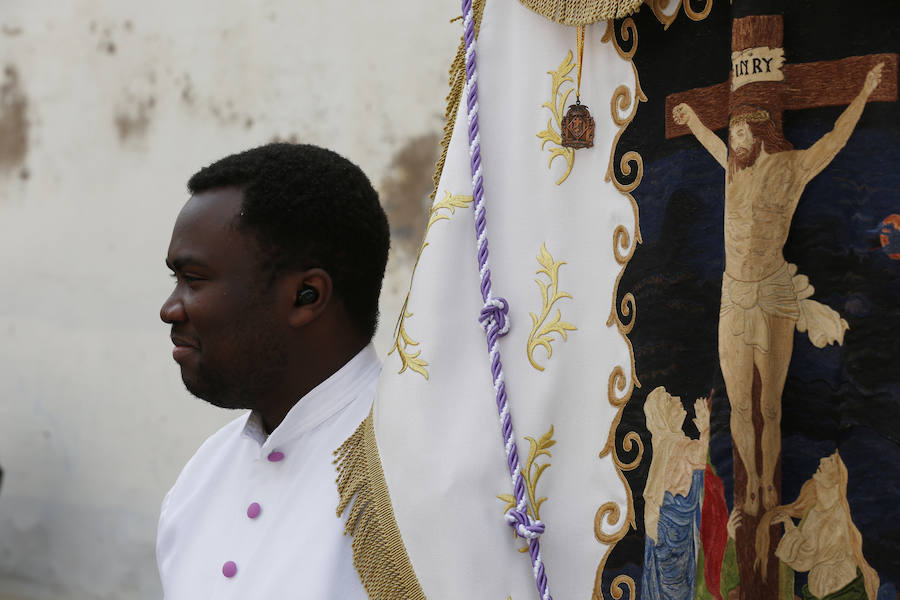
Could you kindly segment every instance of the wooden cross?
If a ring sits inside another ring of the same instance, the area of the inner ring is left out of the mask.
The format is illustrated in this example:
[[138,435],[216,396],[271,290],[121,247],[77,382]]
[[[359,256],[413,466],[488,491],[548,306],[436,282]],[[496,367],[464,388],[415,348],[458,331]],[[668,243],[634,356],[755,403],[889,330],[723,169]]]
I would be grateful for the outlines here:
[[[897,101],[898,54],[877,54],[850,57],[839,60],[792,64],[788,63],[781,67],[783,79],[778,81],[752,80],[770,75],[777,67],[777,59],[767,64],[763,59],[769,56],[753,56],[750,50],[757,48],[781,49],[783,45],[783,21],[781,15],[760,15],[736,19],[733,24],[732,50],[734,58],[731,77],[725,82],[669,95],[666,99],[666,139],[691,134],[687,126],[674,123],[672,109],[680,103],[688,103],[703,123],[714,131],[727,127],[732,110],[741,105],[761,106],[769,111],[777,127],[781,129],[782,111],[847,105],[856,97],[867,72],[879,62],[884,62],[881,82],[867,101]],[[732,91],[732,80],[743,78],[751,81]]]
[[[878,54],[850,57],[838,60],[796,64],[786,63],[783,46],[783,19],[781,15],[754,15],[733,20],[732,34],[732,73],[727,81],[710,86],[667,95],[665,113],[665,132],[668,139],[692,133],[687,124],[678,124],[673,117],[673,108],[684,103],[690,106],[704,125],[712,131],[728,127],[730,116],[738,109],[749,106],[766,110],[781,133],[783,111],[850,104],[858,95],[868,72],[879,63],[884,63],[879,84],[867,101],[897,101],[898,54]],[[779,597],[779,563],[773,552],[781,535],[781,525],[771,526],[769,552],[764,564],[756,567],[755,535],[762,511],[756,516],[744,515],[740,526],[736,531],[736,550],[741,583],[739,596],[743,600]],[[762,466],[761,435],[763,420],[760,410],[761,383],[755,367],[752,396],[753,425],[756,432],[756,471]],[[734,506],[743,506],[747,476],[746,470],[735,448],[734,455]],[[774,485],[781,505],[781,459],[779,453]]]

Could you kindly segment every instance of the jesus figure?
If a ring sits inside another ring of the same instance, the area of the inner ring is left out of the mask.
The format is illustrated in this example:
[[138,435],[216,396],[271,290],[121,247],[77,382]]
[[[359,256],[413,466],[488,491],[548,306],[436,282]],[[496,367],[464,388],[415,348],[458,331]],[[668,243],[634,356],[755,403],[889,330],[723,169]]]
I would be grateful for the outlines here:
[[[807,331],[812,344],[820,348],[835,342],[841,344],[848,325],[832,308],[808,299],[815,291],[805,276],[797,273],[797,267],[786,262],[782,252],[797,204],[808,182],[826,167],[847,142],[860,117],[867,100],[881,81],[882,62],[867,73],[862,89],[837,120],[833,129],[806,150],[795,150],[779,130],[766,109],[755,106],[739,106],[732,112],[729,125],[729,147],[700,121],[691,107],[683,103],[673,107],[673,121],[686,126],[726,171],[724,223],[725,257],[718,337],[719,358],[731,407],[731,435],[748,477],[741,511],[754,516],[758,514],[761,490],[763,507],[769,510],[779,502],[773,478],[781,448],[780,429],[782,393],[793,348],[793,330]],[[751,395],[755,368],[761,381],[760,403],[764,427],[759,437],[752,424]],[[755,453],[757,443],[761,444],[762,474],[756,468]]]

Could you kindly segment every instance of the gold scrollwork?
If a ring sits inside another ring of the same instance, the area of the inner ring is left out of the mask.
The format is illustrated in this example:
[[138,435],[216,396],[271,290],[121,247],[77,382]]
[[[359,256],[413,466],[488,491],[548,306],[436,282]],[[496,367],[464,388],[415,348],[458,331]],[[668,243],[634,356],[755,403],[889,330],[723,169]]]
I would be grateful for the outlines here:
[[[420,345],[406,331],[406,321],[414,316],[408,309],[410,296],[408,292],[401,311],[394,334],[395,343],[388,354],[392,354],[396,351],[401,361],[401,367],[397,374],[402,373],[408,369],[421,375],[428,381],[429,376],[427,368],[429,363],[421,357],[421,349],[414,351],[410,348]],[[410,280],[410,291],[416,270],[424,250],[429,244],[427,240],[429,231],[434,224],[442,220],[449,220],[457,208],[467,208],[473,201],[473,197],[464,195],[453,195],[447,190],[443,199],[434,203],[429,214],[429,219],[424,232],[423,241],[417,256]]]
[[535,274],[547,276],[547,283],[539,278],[534,279],[540,289],[542,301],[542,307],[540,315],[529,313],[534,323],[526,344],[526,350],[528,358],[532,366],[539,371],[543,371],[544,367],[536,362],[534,352],[537,347],[544,347],[548,360],[552,355],[552,349],[553,333],[558,334],[564,342],[567,338],[567,331],[572,331],[578,329],[572,324],[561,320],[561,312],[558,308],[555,317],[547,321],[553,306],[558,300],[572,297],[569,293],[560,291],[559,286],[559,270],[562,265],[567,264],[563,261],[555,261],[552,255],[546,250],[546,245],[542,244],[537,260],[541,267]]
[[[623,225],[618,225],[613,232],[613,255],[621,268],[614,283],[610,315],[606,326],[615,326],[625,341],[629,357],[629,371],[617,364],[610,373],[607,390],[608,403],[617,409],[609,430],[606,443],[599,454],[600,458],[610,455],[621,483],[626,491],[625,514],[623,519],[619,503],[609,502],[599,507],[595,515],[594,534],[597,541],[609,545],[596,570],[592,598],[602,600],[602,576],[605,565],[613,548],[635,524],[633,493],[623,473],[636,469],[643,460],[644,446],[637,432],[628,430],[622,439],[622,452],[635,455],[629,462],[624,461],[616,444],[616,435],[622,416],[622,411],[629,401],[635,388],[641,386],[636,374],[633,347],[629,337],[636,320],[636,302],[633,294],[629,292],[623,295],[620,306],[621,316],[617,310],[616,300],[619,296],[619,286],[626,267],[641,240],[638,206],[631,192],[639,186],[643,177],[643,162],[640,154],[634,151],[625,151],[619,160],[617,173],[615,158],[622,135],[635,116],[639,104],[648,100],[641,87],[637,69],[632,60],[637,51],[638,33],[634,20],[630,18],[622,20],[618,33],[614,21],[609,21],[603,41],[611,41],[620,58],[631,63],[634,76],[634,92],[626,85],[617,87],[610,100],[611,118],[619,129],[613,141],[606,177],[630,202],[634,220],[634,235]],[[621,600],[626,589],[633,600],[635,592],[635,581],[630,577],[621,573],[613,579],[610,592],[615,600]],[[611,532],[604,531],[604,521],[607,528],[617,528]],[[626,50],[621,42],[631,42]]]
[[[610,404],[618,408],[624,407],[630,398],[631,390],[627,383],[627,378],[622,366],[616,365],[610,375],[608,383],[608,397]],[[626,392],[624,396],[620,398],[616,391],[620,393]]]
[[696,12],[691,5],[692,0],[676,0],[675,8],[670,15],[665,15],[665,10],[669,5],[672,0],[649,0],[648,3],[653,13],[664,27],[664,29],[668,29],[678,16],[680,8],[683,8],[686,15],[693,21],[701,21],[708,17],[712,8],[713,0],[702,0],[705,6],[700,10]]
[[[612,41],[614,48],[621,58],[626,61],[631,61],[637,49],[638,38],[637,37],[637,28],[633,18],[629,17],[621,21],[621,26],[619,30],[619,36],[616,35],[615,21],[611,20],[607,21],[607,27],[601,39],[601,42]],[[623,42],[630,42],[630,48],[626,51],[619,40],[620,36]]]
[[[626,507],[627,511],[620,527],[611,533],[603,531],[604,520],[609,527],[615,527],[622,515],[618,503],[612,501],[605,503],[599,507],[595,514],[594,523],[594,535],[599,542],[609,546],[596,569],[592,600],[603,600],[602,587],[602,576],[605,565],[614,546],[623,538],[630,528],[636,527],[632,492],[621,470],[617,468],[617,474],[626,491]],[[619,575],[614,580],[614,586],[616,581],[624,581],[627,576]]]
[[625,452],[632,453],[634,445],[637,445],[637,457],[632,462],[626,463],[620,457],[615,447],[615,434],[621,419],[621,411],[630,400],[634,387],[639,386],[639,382],[627,387],[627,393],[620,399],[613,390],[626,391],[626,380],[624,372],[621,366],[616,366],[609,377],[608,392],[611,404],[619,409],[611,424],[606,443],[599,454],[599,459],[611,453],[614,463],[621,469],[627,471],[633,470],[639,464],[643,454],[643,444],[636,432],[627,432],[623,439],[622,447]]
[[632,461],[627,463],[623,462],[616,452],[614,456],[614,461],[619,468],[624,471],[630,471],[636,469],[642,461],[644,450],[643,442],[638,434],[634,431],[630,431],[624,437],[622,443],[622,447],[625,452],[630,453],[636,451],[635,457]]
[[607,502],[600,507],[595,514],[594,523],[594,531],[596,539],[602,543],[607,544],[612,544],[622,537],[619,532],[622,528],[611,534],[604,533],[602,525],[603,525],[604,519],[609,526],[614,526],[620,520],[621,510],[617,502]]
[[[641,155],[634,151],[625,152],[622,156],[619,163],[619,170],[624,177],[628,178],[634,174],[630,182],[624,181],[617,176],[614,158],[621,136],[634,117],[640,102],[646,102],[647,98],[641,87],[637,71],[632,62],[635,80],[635,97],[633,102],[630,90],[627,86],[623,85],[616,89],[610,103],[612,119],[620,127],[614,139],[606,176],[606,181],[611,181],[620,192],[628,194],[638,187],[643,177],[643,163]],[[627,114],[621,114],[630,108]]]
[[[614,229],[613,244],[613,249],[615,258],[618,263],[622,265],[627,264],[636,248],[636,244],[632,245],[630,234],[625,226],[619,225]],[[640,242],[640,234],[639,231],[635,237],[635,242]],[[625,255],[620,253],[620,249],[625,251]]]
[[[544,471],[551,466],[549,462],[537,464],[537,459],[541,456],[545,456],[549,459],[552,455],[549,449],[557,442],[553,439],[554,429],[552,423],[549,430],[537,440],[529,436],[524,436],[530,445],[528,457],[525,463],[525,468],[522,473],[527,494],[527,510],[533,519],[540,520],[540,507],[546,501],[548,497],[537,497],[537,486],[540,478]],[[511,494],[500,494],[498,498],[506,503],[503,510],[505,512],[516,506],[516,498]],[[528,550],[527,546],[519,549],[520,553]]]
[[625,586],[628,590],[628,600],[633,600],[635,597],[635,593],[636,587],[634,579],[629,576],[621,574],[613,579],[610,586],[610,592],[614,600],[621,600],[625,590],[620,586]]
[[624,335],[629,335],[633,328],[636,316],[636,302],[634,296],[631,292],[627,292],[623,297],[620,306],[620,311],[623,317],[627,318],[630,316],[630,320],[626,323],[622,322],[623,330]]
[[[553,118],[548,120],[547,128],[536,135],[541,141],[541,150],[549,142],[555,146],[550,148],[550,157],[547,164],[549,169],[556,157],[563,157],[566,161],[567,167],[564,173],[555,183],[559,185],[566,180],[572,170],[574,162],[574,148],[562,146],[561,129],[561,123],[567,100],[574,88],[570,86],[564,93],[560,88],[566,83],[574,83],[573,78],[568,76],[577,64],[573,62],[573,54],[571,49],[555,71],[546,71],[552,77],[551,92],[551,100],[541,105],[551,111]],[[552,125],[555,119],[556,126]]]
[[624,192],[630,192],[637,188],[641,181],[643,176],[643,166],[642,157],[636,151],[627,151],[621,158],[619,164],[619,169],[623,176],[627,177],[631,176],[632,172],[636,172],[633,179],[630,183],[623,183],[616,178],[611,165],[609,175],[607,181],[611,177],[615,179],[615,185],[622,188]]
[[629,109],[632,105],[631,94],[630,90],[625,84],[617,87],[611,100],[611,113],[613,121],[617,126],[622,127],[629,122],[629,114],[619,115],[620,111],[623,113]]

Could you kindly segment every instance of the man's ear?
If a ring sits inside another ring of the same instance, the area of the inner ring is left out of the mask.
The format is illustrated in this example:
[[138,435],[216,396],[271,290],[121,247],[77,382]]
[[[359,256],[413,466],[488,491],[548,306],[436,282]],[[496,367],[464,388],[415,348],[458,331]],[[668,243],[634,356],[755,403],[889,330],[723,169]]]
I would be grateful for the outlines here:
[[333,292],[332,280],[326,271],[320,268],[313,268],[303,271],[299,271],[289,276],[288,290],[292,297],[292,304],[288,317],[290,325],[294,327],[301,327],[315,320],[330,303]]

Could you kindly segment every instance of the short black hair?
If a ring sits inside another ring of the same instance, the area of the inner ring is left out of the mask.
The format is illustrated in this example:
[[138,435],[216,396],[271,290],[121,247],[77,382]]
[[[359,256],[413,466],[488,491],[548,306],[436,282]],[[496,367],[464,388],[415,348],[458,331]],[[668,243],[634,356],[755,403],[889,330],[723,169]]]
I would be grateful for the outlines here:
[[335,294],[343,303],[357,331],[370,340],[374,334],[378,318],[378,302],[389,249],[389,228],[385,213],[369,180],[359,167],[331,150],[307,144],[273,143],[228,156],[200,170],[188,180],[188,189],[193,194],[223,187],[239,187],[243,192],[243,202],[237,226],[254,234],[263,254],[264,267],[271,269],[272,277],[287,270],[321,267],[331,276]]

